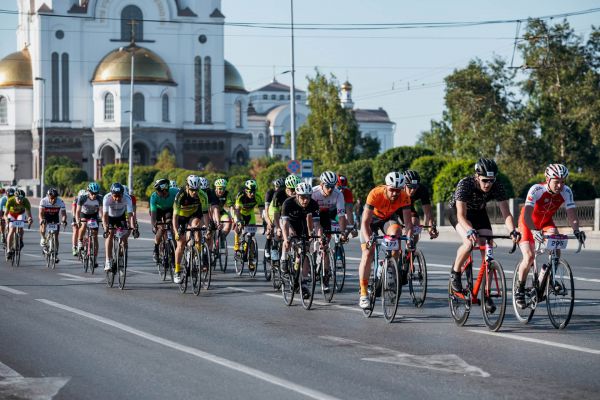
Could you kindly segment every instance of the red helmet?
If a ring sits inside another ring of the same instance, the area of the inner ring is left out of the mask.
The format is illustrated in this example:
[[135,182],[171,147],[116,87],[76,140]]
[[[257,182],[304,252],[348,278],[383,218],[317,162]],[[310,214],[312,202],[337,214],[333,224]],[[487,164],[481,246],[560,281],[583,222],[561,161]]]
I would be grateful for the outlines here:
[[348,185],[348,181],[346,177],[342,175],[339,175],[338,178],[337,182],[337,186],[342,187],[347,187]]

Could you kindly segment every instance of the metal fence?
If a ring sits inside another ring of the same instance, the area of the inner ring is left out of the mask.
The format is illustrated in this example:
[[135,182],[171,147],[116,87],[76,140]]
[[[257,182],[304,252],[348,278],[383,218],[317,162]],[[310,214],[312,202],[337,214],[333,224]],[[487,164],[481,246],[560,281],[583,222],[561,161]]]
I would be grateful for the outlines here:
[[[600,230],[600,199],[594,199],[596,200],[576,201],[576,214],[579,221],[579,225],[585,227],[593,227],[594,230]],[[450,225],[448,217],[450,210],[447,203],[438,203],[434,211],[436,215],[438,225]],[[503,224],[504,222],[500,209],[496,202],[489,202],[487,206],[488,215],[492,224]],[[518,219],[521,211],[524,204],[522,199],[509,199],[509,206],[516,222]],[[557,226],[570,226],[567,220],[566,211],[564,207],[560,207],[554,215],[553,220]],[[437,217],[441,213],[443,218]]]

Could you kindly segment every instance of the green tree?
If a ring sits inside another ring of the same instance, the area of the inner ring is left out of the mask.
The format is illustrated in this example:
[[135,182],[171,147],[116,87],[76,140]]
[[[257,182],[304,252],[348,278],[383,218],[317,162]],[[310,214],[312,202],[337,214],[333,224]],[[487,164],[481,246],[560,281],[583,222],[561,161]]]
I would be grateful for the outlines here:
[[369,192],[375,185],[374,180],[373,182],[372,160],[357,160],[339,166],[337,172],[340,174],[344,175],[348,178],[349,186],[352,189],[355,200],[360,198],[363,203],[366,199]]
[[463,178],[473,174],[475,161],[467,159],[459,159],[450,162],[445,165],[438,174],[433,183],[433,192],[432,199],[434,203],[441,202],[448,202],[458,183]]
[[283,162],[278,162],[273,164],[259,172],[256,178],[258,186],[258,190],[262,197],[268,189],[272,187],[272,181],[278,178],[285,178],[288,174],[286,167],[287,163]]
[[426,155],[433,155],[432,150],[417,146],[400,146],[388,150],[377,157],[373,164],[373,177],[375,184],[379,184],[383,183],[385,177],[389,172],[394,171],[402,172],[407,169],[408,169],[413,160]]
[[380,143],[378,138],[374,138],[369,136],[363,136],[359,138],[358,155],[360,159],[371,160],[375,158],[379,154],[380,148]]
[[59,192],[65,195],[71,195],[76,194],[76,189],[79,189],[79,184],[87,180],[87,176],[86,172],[81,169],[77,167],[72,167],[60,166],[54,171],[53,178],[56,183],[55,185]]
[[170,152],[168,148],[164,148],[158,157],[154,167],[160,170],[165,170],[175,168],[177,167],[176,162],[176,157]]
[[306,123],[298,129],[297,142],[298,153],[301,158],[313,159],[316,163],[329,164],[349,162],[356,159],[357,147],[359,143],[360,134],[355,117],[351,110],[342,107],[339,96],[339,86],[333,74],[329,79],[317,70],[314,78],[308,77],[308,106],[310,110]]
[[434,155],[432,156],[423,156],[416,159],[410,164],[410,169],[415,170],[418,172],[421,178],[421,182],[429,188],[431,189],[434,181],[436,177],[443,167],[449,162],[450,158],[443,156]]

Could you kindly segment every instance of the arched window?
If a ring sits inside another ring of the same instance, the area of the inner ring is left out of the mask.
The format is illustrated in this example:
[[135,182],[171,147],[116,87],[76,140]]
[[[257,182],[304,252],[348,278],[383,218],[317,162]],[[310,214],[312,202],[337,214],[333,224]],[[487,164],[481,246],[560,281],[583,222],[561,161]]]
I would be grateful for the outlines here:
[[211,58],[207,56],[204,59],[204,123],[208,124],[212,123],[212,106],[211,102],[212,96],[211,61]]
[[107,121],[113,121],[114,119],[114,97],[111,93],[107,93],[104,98],[104,120]]
[[194,118],[195,124],[202,124],[202,82],[201,77],[202,79],[201,57],[196,56],[194,60],[194,114]]
[[121,13],[121,41],[132,41],[131,35],[132,31],[132,21],[135,26],[135,40],[139,41],[143,40],[143,16],[142,12],[138,7],[133,5],[129,5],[124,8]]
[[242,116],[242,104],[241,100],[237,100],[235,103],[235,123],[237,128],[241,128],[243,127]]
[[57,52],[53,52],[51,56],[51,93],[52,115],[52,121],[59,121],[59,56]]
[[8,124],[8,120],[7,99],[6,97],[0,96],[0,124]]
[[136,121],[144,121],[145,119],[144,100],[144,95],[140,93],[135,93],[133,99],[133,120]]
[[162,95],[162,121],[165,122],[169,122],[169,98],[167,94]]
[[264,146],[264,134],[260,133],[258,136],[258,145],[260,146]]

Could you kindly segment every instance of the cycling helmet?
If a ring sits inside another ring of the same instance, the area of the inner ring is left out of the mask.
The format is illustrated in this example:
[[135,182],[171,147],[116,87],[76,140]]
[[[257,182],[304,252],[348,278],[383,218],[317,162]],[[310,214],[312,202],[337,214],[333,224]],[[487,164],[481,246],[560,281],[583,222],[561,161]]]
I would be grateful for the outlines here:
[[399,189],[403,188],[405,185],[405,179],[404,175],[398,172],[391,172],[386,175],[385,180],[385,185],[391,188]]
[[154,185],[154,189],[159,190],[167,190],[169,187],[169,182],[168,180],[163,178],[164,179],[159,179],[155,181]]
[[477,175],[485,176],[490,177],[495,177],[498,172],[498,167],[495,161],[491,159],[480,158],[475,165],[475,171]]
[[11,187],[9,187],[6,192],[8,197],[16,195],[15,194],[15,189]]
[[47,192],[47,196],[52,197],[58,197],[58,191],[54,188],[49,188]]
[[569,173],[567,167],[561,164],[549,164],[545,171],[545,176],[547,180],[553,179],[554,178],[565,179],[568,177]]
[[420,181],[420,176],[417,171],[413,170],[406,170],[403,174],[405,178],[407,186],[408,185],[418,185]]
[[297,195],[311,195],[313,192],[312,187],[310,184],[303,182],[302,182],[297,185],[295,190]]
[[342,175],[339,175],[338,178],[337,182],[337,186],[341,187],[345,187],[344,188],[348,186],[348,181],[346,177]]
[[210,184],[208,180],[204,177],[199,177],[199,188],[203,190],[207,190],[209,188]]
[[115,183],[113,183],[110,188],[110,192],[113,194],[116,194],[123,195],[124,191],[124,186],[121,184],[117,182]]
[[337,182],[338,178],[336,174],[332,171],[324,171],[320,176],[320,181],[324,184],[328,186],[335,186]]
[[80,189],[77,195],[77,197],[80,197],[86,195],[87,193],[85,189],[81,189],[81,191]]
[[178,186],[176,180],[171,180],[170,183],[170,187],[173,188],[178,188]]
[[200,177],[199,177],[196,175],[189,175],[186,179],[186,183],[189,189],[196,190],[198,190],[200,185]]
[[300,178],[298,176],[294,175],[289,175],[285,180],[285,184],[286,188],[293,189],[295,189],[298,184],[302,182]]
[[276,189],[280,188],[284,186],[286,180],[285,180],[282,178],[278,178],[272,181],[273,184]]
[[215,188],[221,188],[225,189],[227,186],[227,180],[223,178],[218,178],[220,179],[215,180],[214,184]]
[[92,193],[99,193],[100,189],[99,184],[95,182],[90,182],[88,185],[87,190]]
[[15,194],[17,198],[22,199],[24,199],[26,195],[24,191],[25,190],[20,189],[18,190],[17,190]]
[[251,179],[245,182],[244,187],[247,190],[253,192],[255,192],[257,188],[257,183],[255,180]]

